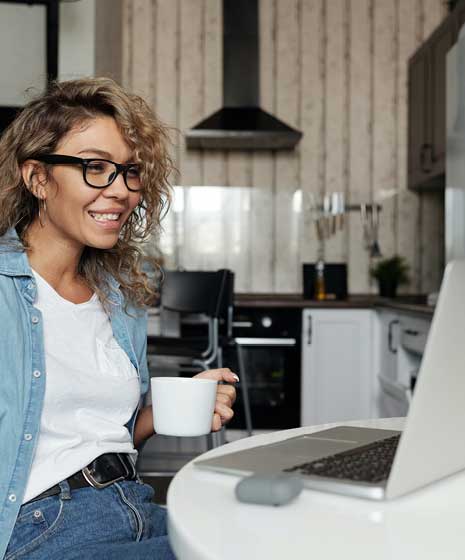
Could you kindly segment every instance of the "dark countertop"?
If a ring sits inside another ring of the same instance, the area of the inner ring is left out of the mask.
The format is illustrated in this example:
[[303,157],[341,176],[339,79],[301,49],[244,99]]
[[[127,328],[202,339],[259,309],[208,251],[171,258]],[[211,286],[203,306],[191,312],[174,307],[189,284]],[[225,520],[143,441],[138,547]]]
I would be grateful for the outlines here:
[[283,307],[323,309],[354,309],[383,308],[392,309],[400,312],[420,314],[432,317],[435,307],[426,305],[426,295],[401,295],[393,299],[385,298],[375,295],[368,294],[352,295],[345,300],[329,300],[321,301],[305,299],[301,294],[283,294],[237,293],[235,296],[235,306],[260,307]]

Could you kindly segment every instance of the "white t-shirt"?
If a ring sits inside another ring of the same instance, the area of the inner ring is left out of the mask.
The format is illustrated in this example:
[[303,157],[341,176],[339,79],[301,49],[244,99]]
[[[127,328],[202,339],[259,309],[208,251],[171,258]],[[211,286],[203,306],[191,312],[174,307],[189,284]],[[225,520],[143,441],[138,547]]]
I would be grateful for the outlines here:
[[38,290],[38,297],[35,306],[43,314],[46,369],[46,388],[38,441],[23,503],[31,499],[84,467],[101,454],[109,452],[124,452],[136,454],[129,432],[125,426],[136,409],[140,396],[139,378],[136,370],[113,336],[111,323],[95,293],[87,303],[75,304],[61,297],[40,275],[33,271]]

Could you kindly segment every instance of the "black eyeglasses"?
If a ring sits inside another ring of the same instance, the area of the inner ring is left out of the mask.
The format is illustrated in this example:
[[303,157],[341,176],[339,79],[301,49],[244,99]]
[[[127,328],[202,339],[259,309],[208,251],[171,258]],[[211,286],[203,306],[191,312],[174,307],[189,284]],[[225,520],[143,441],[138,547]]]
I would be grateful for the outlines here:
[[40,155],[32,158],[47,164],[57,165],[79,165],[82,167],[83,179],[88,186],[95,188],[104,188],[112,184],[120,173],[122,173],[126,187],[133,192],[142,190],[139,165],[133,163],[121,164],[109,160],[96,158],[80,158],[71,156],[56,154]]

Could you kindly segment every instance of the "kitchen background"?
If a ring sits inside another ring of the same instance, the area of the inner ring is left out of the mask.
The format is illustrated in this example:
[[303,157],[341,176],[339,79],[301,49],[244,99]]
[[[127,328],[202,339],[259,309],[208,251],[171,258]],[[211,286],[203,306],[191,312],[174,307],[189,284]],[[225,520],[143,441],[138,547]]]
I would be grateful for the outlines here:
[[[301,263],[316,261],[317,241],[309,210],[309,193],[321,196],[326,192],[345,191],[348,203],[377,201],[382,204],[380,244],[383,255],[404,254],[411,266],[412,283],[405,289],[413,293],[434,291],[439,287],[444,261],[444,207],[442,191],[414,193],[407,190],[407,59],[447,14],[444,0],[260,0],[260,101],[263,108],[303,132],[303,138],[294,151],[266,152],[187,151],[181,133],[222,106],[222,0],[156,1],[149,0],[117,1],[121,6],[121,20],[113,23],[123,27],[122,69],[110,69],[125,85],[146,97],[164,120],[182,131],[174,137],[177,146],[174,151],[179,172],[173,184],[250,187],[249,191],[232,194],[223,191],[197,194],[196,219],[206,224],[208,209],[202,215],[197,212],[204,202],[213,206],[217,224],[193,229],[189,204],[177,204],[178,238],[173,235],[173,220],[167,223],[167,238],[163,244],[168,262],[189,268],[226,266],[235,270],[237,292],[301,292]],[[348,262],[349,293],[366,293],[375,290],[369,279],[369,256],[363,246],[360,216],[351,212],[346,229],[325,243],[325,259],[330,262]],[[230,216],[233,207],[245,209],[239,224]],[[178,224],[190,229],[190,237],[184,237]]]
[[[379,242],[383,256],[404,255],[411,266],[411,282],[403,292],[420,295],[438,290],[444,267],[444,188],[432,191],[425,180],[424,147],[445,140],[445,85],[448,81],[448,122],[453,124],[461,83],[453,72],[445,72],[445,57],[465,16],[465,1],[455,11],[457,22],[443,27],[410,62],[411,91],[415,92],[410,112],[417,129],[409,147],[423,186],[414,192],[418,178],[408,180],[408,80],[409,58],[448,14],[446,0],[259,0],[260,106],[304,134],[294,151],[266,151],[186,150],[184,133],[223,105],[222,54],[222,0],[81,0],[59,3],[59,79],[106,74],[145,98],[172,129],[174,159],[178,170],[172,179],[176,194],[161,239],[153,239],[148,250],[160,248],[167,268],[207,269],[228,268],[235,272],[235,319],[233,337],[243,337],[236,325],[254,327],[245,334],[253,343],[245,352],[254,431],[350,419],[406,415],[412,395],[434,308],[417,298],[382,301],[374,297],[359,297],[340,302],[313,302],[302,299],[302,263],[316,261],[319,248],[311,208],[312,196],[321,202],[325,194],[343,191],[347,204],[376,203],[382,206]],[[38,91],[45,86],[44,36],[43,6],[0,2],[0,52],[12,52],[0,77],[0,92],[5,106],[21,106],[30,82]],[[349,295],[377,293],[369,274],[371,259],[365,246],[360,212],[348,212],[345,228],[323,243],[326,262],[347,262]],[[148,476],[169,477],[207,442],[158,436],[147,443],[139,467]],[[240,384],[235,418],[226,431],[228,440],[245,436]],[[157,352],[148,352],[151,373],[161,374]],[[456,218],[462,232],[462,207],[458,203],[453,217],[447,211],[449,228]],[[444,134],[431,140],[420,135],[431,127]],[[433,127],[422,122],[437,110],[441,118]],[[153,324],[160,330],[159,310],[153,309]],[[458,235],[458,254],[463,248],[463,235]],[[27,48],[27,40],[41,48]]]
[[[304,133],[301,141],[293,151],[251,151],[187,150],[182,133],[222,106],[222,0],[82,0],[60,4],[59,78],[68,78],[83,75],[109,75],[146,98],[166,123],[173,127],[173,152],[178,170],[172,184],[187,187],[179,190],[160,242],[166,265],[193,269],[229,267],[236,272],[236,292],[301,293],[301,263],[316,261],[318,246],[310,209],[310,194],[321,200],[325,192],[343,191],[349,205],[375,201],[381,204],[380,244],[383,255],[404,254],[411,267],[411,283],[402,290],[412,293],[427,293],[438,289],[444,265],[444,190],[415,193],[407,190],[407,80],[408,58],[448,13],[445,0],[259,0],[260,61],[259,65],[260,103],[263,108]],[[324,255],[326,262],[348,262],[348,293],[368,293],[377,291],[369,276],[370,257],[363,245],[360,215],[349,213],[345,230],[325,242]],[[16,10],[28,37],[36,34],[32,12],[39,7],[2,4],[1,10]],[[3,51],[13,45],[15,25],[1,26]],[[9,87],[10,72],[5,72],[2,91]],[[196,189],[191,186],[222,187],[217,189]]]

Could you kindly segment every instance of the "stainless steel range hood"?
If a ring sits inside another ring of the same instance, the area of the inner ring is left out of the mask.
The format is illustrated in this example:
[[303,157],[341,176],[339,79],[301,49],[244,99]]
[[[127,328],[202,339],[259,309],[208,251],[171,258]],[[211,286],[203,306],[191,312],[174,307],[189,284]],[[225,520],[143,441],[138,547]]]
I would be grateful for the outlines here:
[[189,130],[185,134],[187,147],[194,149],[236,149],[241,150],[274,149],[293,149],[302,137],[302,133],[286,124],[259,107],[259,49],[258,26],[258,0],[223,0],[223,99],[224,107],[214,113]]

